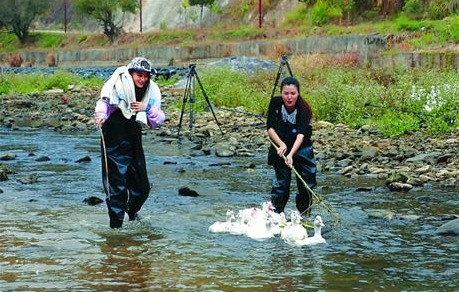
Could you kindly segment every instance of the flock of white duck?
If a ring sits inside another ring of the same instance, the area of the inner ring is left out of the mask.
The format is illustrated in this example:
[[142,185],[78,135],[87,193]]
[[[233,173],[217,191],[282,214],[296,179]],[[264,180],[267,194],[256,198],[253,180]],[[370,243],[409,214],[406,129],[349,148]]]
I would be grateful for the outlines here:
[[314,230],[314,235],[309,237],[306,228],[301,224],[302,216],[298,211],[294,210],[290,212],[290,220],[288,222],[284,213],[276,213],[271,202],[267,201],[262,204],[262,208],[257,207],[239,210],[236,214],[233,210],[226,211],[226,221],[218,221],[209,226],[209,231],[213,233],[228,233],[236,235],[244,235],[255,240],[265,240],[279,236],[288,244],[294,246],[301,246],[318,244],[322,243],[326,243],[325,239],[322,237],[321,230],[324,225],[320,215],[316,216],[313,224]]

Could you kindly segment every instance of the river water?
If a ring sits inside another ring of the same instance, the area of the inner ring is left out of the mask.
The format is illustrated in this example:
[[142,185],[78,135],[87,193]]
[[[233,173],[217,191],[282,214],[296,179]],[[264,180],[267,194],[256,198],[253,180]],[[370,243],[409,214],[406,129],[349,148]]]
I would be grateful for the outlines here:
[[[76,134],[24,128],[17,130],[0,129],[0,154],[15,153],[17,159],[1,162],[12,167],[16,174],[9,174],[9,180],[0,182],[0,263],[0,291],[459,291],[459,237],[435,235],[435,229],[443,223],[439,218],[457,212],[459,201],[457,191],[428,186],[404,194],[388,192],[381,181],[348,179],[340,176],[320,174],[318,192],[337,213],[331,215],[323,208],[314,208],[313,213],[322,215],[326,226],[323,234],[327,244],[292,248],[278,237],[260,242],[243,236],[208,233],[208,227],[214,222],[223,220],[227,209],[240,209],[260,205],[269,198],[270,181],[273,173],[262,154],[249,158],[219,158],[214,155],[204,156],[189,155],[189,145],[175,141],[162,142],[148,134],[144,136],[144,144],[153,191],[140,213],[141,222],[127,222],[120,231],[108,228],[108,217],[105,204],[90,206],[82,202],[89,196],[104,197],[100,175],[99,135],[98,131]],[[368,212],[389,210],[399,215],[423,215],[419,220],[404,220],[397,216],[392,220],[369,218]],[[200,193],[199,197],[178,196],[178,189],[185,185]],[[38,175],[38,182],[24,185],[17,178],[33,174]],[[89,155],[92,161],[76,163],[78,159]],[[40,156],[48,156],[51,161],[37,162]],[[341,217],[341,223],[337,225],[333,215]],[[286,209],[294,208],[292,197]]]

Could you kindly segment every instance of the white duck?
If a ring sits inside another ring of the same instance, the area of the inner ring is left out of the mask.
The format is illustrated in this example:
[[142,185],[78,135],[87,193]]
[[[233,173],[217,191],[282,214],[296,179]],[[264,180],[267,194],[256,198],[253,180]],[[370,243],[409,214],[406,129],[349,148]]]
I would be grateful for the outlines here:
[[274,220],[273,218],[273,223],[271,229],[274,235],[280,235],[282,231],[286,226],[287,224],[287,220],[284,213],[283,212],[279,214],[277,215],[279,215],[278,219]]
[[223,222],[219,221],[215,222],[211,225],[208,227],[209,232],[216,233],[229,232],[230,230],[231,225],[233,224],[235,219],[234,212],[231,210],[227,210],[226,215],[226,221]]
[[236,220],[230,225],[230,230],[228,231],[232,234],[237,235],[245,235],[247,230],[247,225],[248,224],[244,223],[245,217],[244,219],[244,214],[243,210],[239,210],[236,216]]
[[272,225],[272,219],[268,217],[265,213],[260,213],[259,216],[252,218],[252,220],[248,223],[247,228],[245,235],[252,239],[257,240],[264,240],[275,237],[271,229]]
[[291,213],[291,221],[287,223],[287,224],[281,232],[281,238],[288,243],[296,242],[297,241],[302,240],[308,237],[306,229],[301,225],[301,221],[302,217],[298,211],[293,210]]
[[262,210],[268,214],[272,219],[273,224],[285,223],[285,215],[282,211],[282,213],[277,213],[275,212],[275,208],[272,203],[271,201],[267,201],[262,204]]
[[241,216],[241,219],[244,224],[248,224],[253,218],[253,217],[257,216],[258,213],[262,211],[262,209],[255,207],[251,208],[248,208],[240,210],[237,214]]
[[324,225],[323,221],[320,215],[315,216],[314,225],[314,235],[311,237],[305,238],[302,240],[298,240],[290,244],[292,244],[297,246],[312,245],[317,244],[326,243],[326,240],[322,237],[321,232],[321,228],[325,226]]

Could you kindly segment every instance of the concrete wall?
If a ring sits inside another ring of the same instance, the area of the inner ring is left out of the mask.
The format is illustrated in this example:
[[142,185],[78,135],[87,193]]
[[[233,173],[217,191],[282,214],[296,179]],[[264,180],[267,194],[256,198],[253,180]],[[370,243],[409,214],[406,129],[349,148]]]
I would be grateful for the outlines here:
[[[351,35],[331,37],[312,37],[289,40],[267,41],[254,41],[239,43],[208,44],[192,46],[174,46],[127,48],[90,49],[74,51],[49,51],[21,52],[22,57],[25,63],[30,63],[34,66],[47,66],[46,60],[50,54],[54,56],[58,67],[72,67],[113,66],[126,63],[135,56],[146,56],[157,66],[167,65],[173,59],[175,64],[194,62],[206,59],[215,59],[236,56],[243,56],[273,59],[282,51],[288,55],[299,54],[336,54],[346,52],[358,52],[365,63],[375,68],[401,66],[412,68],[416,67],[437,68],[459,68],[459,53],[417,53],[413,52],[396,54],[388,54],[384,52],[386,42],[383,36],[376,34],[370,35]],[[9,58],[9,54],[2,54],[1,58],[4,62]]]

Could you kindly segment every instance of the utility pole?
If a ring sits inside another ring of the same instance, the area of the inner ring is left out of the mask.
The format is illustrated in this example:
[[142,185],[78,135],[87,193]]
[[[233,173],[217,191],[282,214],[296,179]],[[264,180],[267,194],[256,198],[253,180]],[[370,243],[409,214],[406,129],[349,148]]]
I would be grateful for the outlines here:
[[66,34],[67,30],[67,0],[64,0],[64,31]]
[[143,30],[142,25],[143,27],[142,22],[142,0],[139,0],[139,6],[140,10],[139,8],[140,17],[139,15],[140,21],[140,32],[142,33]]
[[258,28],[262,28],[262,0],[258,0]]

